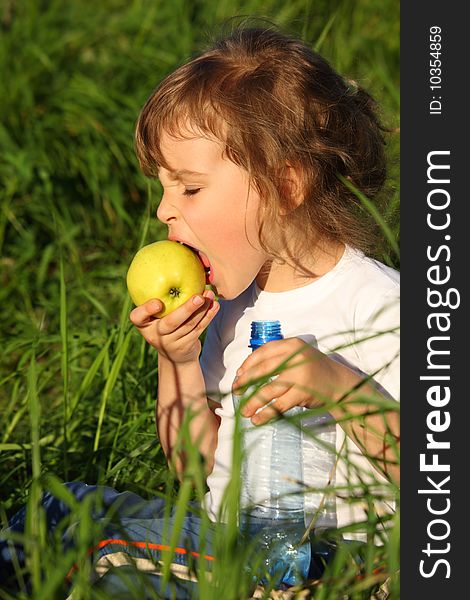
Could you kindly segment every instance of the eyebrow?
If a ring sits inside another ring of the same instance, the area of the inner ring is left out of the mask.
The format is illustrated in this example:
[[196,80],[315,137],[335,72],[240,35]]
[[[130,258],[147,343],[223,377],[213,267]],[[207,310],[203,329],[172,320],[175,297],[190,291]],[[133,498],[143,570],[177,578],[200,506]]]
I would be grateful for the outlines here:
[[171,179],[179,179],[183,176],[207,176],[207,174],[186,169],[176,170],[175,171],[166,169]]

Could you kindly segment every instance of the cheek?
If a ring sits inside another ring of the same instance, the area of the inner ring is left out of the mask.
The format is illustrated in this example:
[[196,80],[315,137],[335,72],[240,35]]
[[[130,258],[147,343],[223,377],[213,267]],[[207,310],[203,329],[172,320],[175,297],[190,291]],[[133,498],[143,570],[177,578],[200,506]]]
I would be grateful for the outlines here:
[[240,261],[259,262],[261,249],[259,242],[257,219],[259,200],[256,194],[252,193],[246,201],[246,188],[239,189],[233,188],[231,193],[221,197],[209,197],[203,202],[188,206],[185,212],[185,220],[207,251],[212,252],[213,259],[217,259],[228,266],[236,262],[240,265]]
[[249,246],[243,231],[234,230],[233,228],[221,226],[220,225],[212,230],[212,235],[210,239],[210,244],[216,257],[225,263],[229,262],[233,262],[234,257],[238,257],[240,260],[244,260],[246,256],[246,246]]
[[259,242],[258,211],[258,199],[250,197],[248,202],[239,203],[238,210],[230,211],[230,214],[221,215],[221,219],[225,219],[227,223],[227,235],[231,236],[233,242],[236,243],[238,238],[239,243],[241,242],[249,247],[253,250],[261,250]]
[[258,229],[256,223],[256,213],[254,209],[248,209],[245,205],[237,207],[234,202],[231,206],[218,207],[214,210],[206,211],[199,213],[188,214],[188,220],[193,230],[206,240],[215,250],[225,248],[237,248],[242,252],[244,248],[259,249],[258,236]]
[[241,219],[238,220],[225,216],[225,222],[220,222],[214,227],[213,239],[218,248],[222,250],[225,258],[229,259],[232,262],[242,260],[251,260],[254,258],[259,258],[260,248],[258,241],[258,235],[256,226]]

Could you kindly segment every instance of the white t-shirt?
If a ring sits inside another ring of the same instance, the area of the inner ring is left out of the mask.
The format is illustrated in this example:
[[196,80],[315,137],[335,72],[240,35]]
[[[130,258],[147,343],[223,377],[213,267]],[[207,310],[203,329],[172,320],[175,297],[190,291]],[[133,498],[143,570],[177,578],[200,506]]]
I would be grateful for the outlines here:
[[[222,403],[215,411],[221,418],[214,467],[207,481],[209,491],[205,498],[210,518],[225,520],[220,511],[224,490],[230,478],[234,416],[231,388],[237,370],[252,350],[248,347],[252,320],[280,320],[284,338],[297,337],[360,373],[373,376],[374,381],[393,399],[399,400],[399,273],[377,261],[366,257],[362,252],[346,247],[344,254],[333,269],[315,281],[303,287],[276,293],[260,290],[254,281],[246,291],[231,301],[222,301],[218,314],[208,328],[201,358],[201,365],[205,380],[207,396]],[[320,488],[327,486],[329,479],[337,488],[336,498],[332,498],[324,511],[317,515],[316,526],[340,526],[364,521],[367,507],[359,500],[352,502],[343,499],[349,492],[337,489],[354,481],[385,481],[362,454],[357,446],[344,433],[327,412],[321,417],[305,419],[304,428],[311,427],[317,437],[304,434],[303,460],[304,482],[310,486]],[[306,522],[310,521],[323,494],[307,494],[305,502]],[[387,513],[393,508],[393,503],[386,500],[385,504],[376,502],[375,510]],[[345,536],[363,538],[362,534]],[[348,462],[340,459],[347,454]],[[357,469],[351,469],[351,461]]]

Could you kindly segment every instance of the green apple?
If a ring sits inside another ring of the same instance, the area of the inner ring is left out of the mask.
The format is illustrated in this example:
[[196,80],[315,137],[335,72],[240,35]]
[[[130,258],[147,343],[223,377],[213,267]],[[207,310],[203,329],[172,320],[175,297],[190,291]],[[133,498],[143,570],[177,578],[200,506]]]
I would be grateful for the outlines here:
[[187,247],[175,241],[163,240],[142,247],[135,255],[129,267],[127,274],[127,287],[134,304],[140,305],[151,299],[157,298],[164,304],[164,308],[156,316],[160,318],[170,313],[177,308],[195,294],[200,294],[205,290],[206,278],[204,266],[196,253]]

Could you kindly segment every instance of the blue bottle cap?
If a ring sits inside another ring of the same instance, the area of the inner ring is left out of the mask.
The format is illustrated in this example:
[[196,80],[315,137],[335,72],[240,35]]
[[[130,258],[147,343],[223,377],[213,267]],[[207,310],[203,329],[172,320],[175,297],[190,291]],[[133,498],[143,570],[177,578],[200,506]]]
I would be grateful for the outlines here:
[[270,341],[283,339],[283,336],[281,332],[281,325],[279,320],[263,320],[261,321],[253,321],[251,324],[251,335],[249,347],[253,349],[253,350]]

